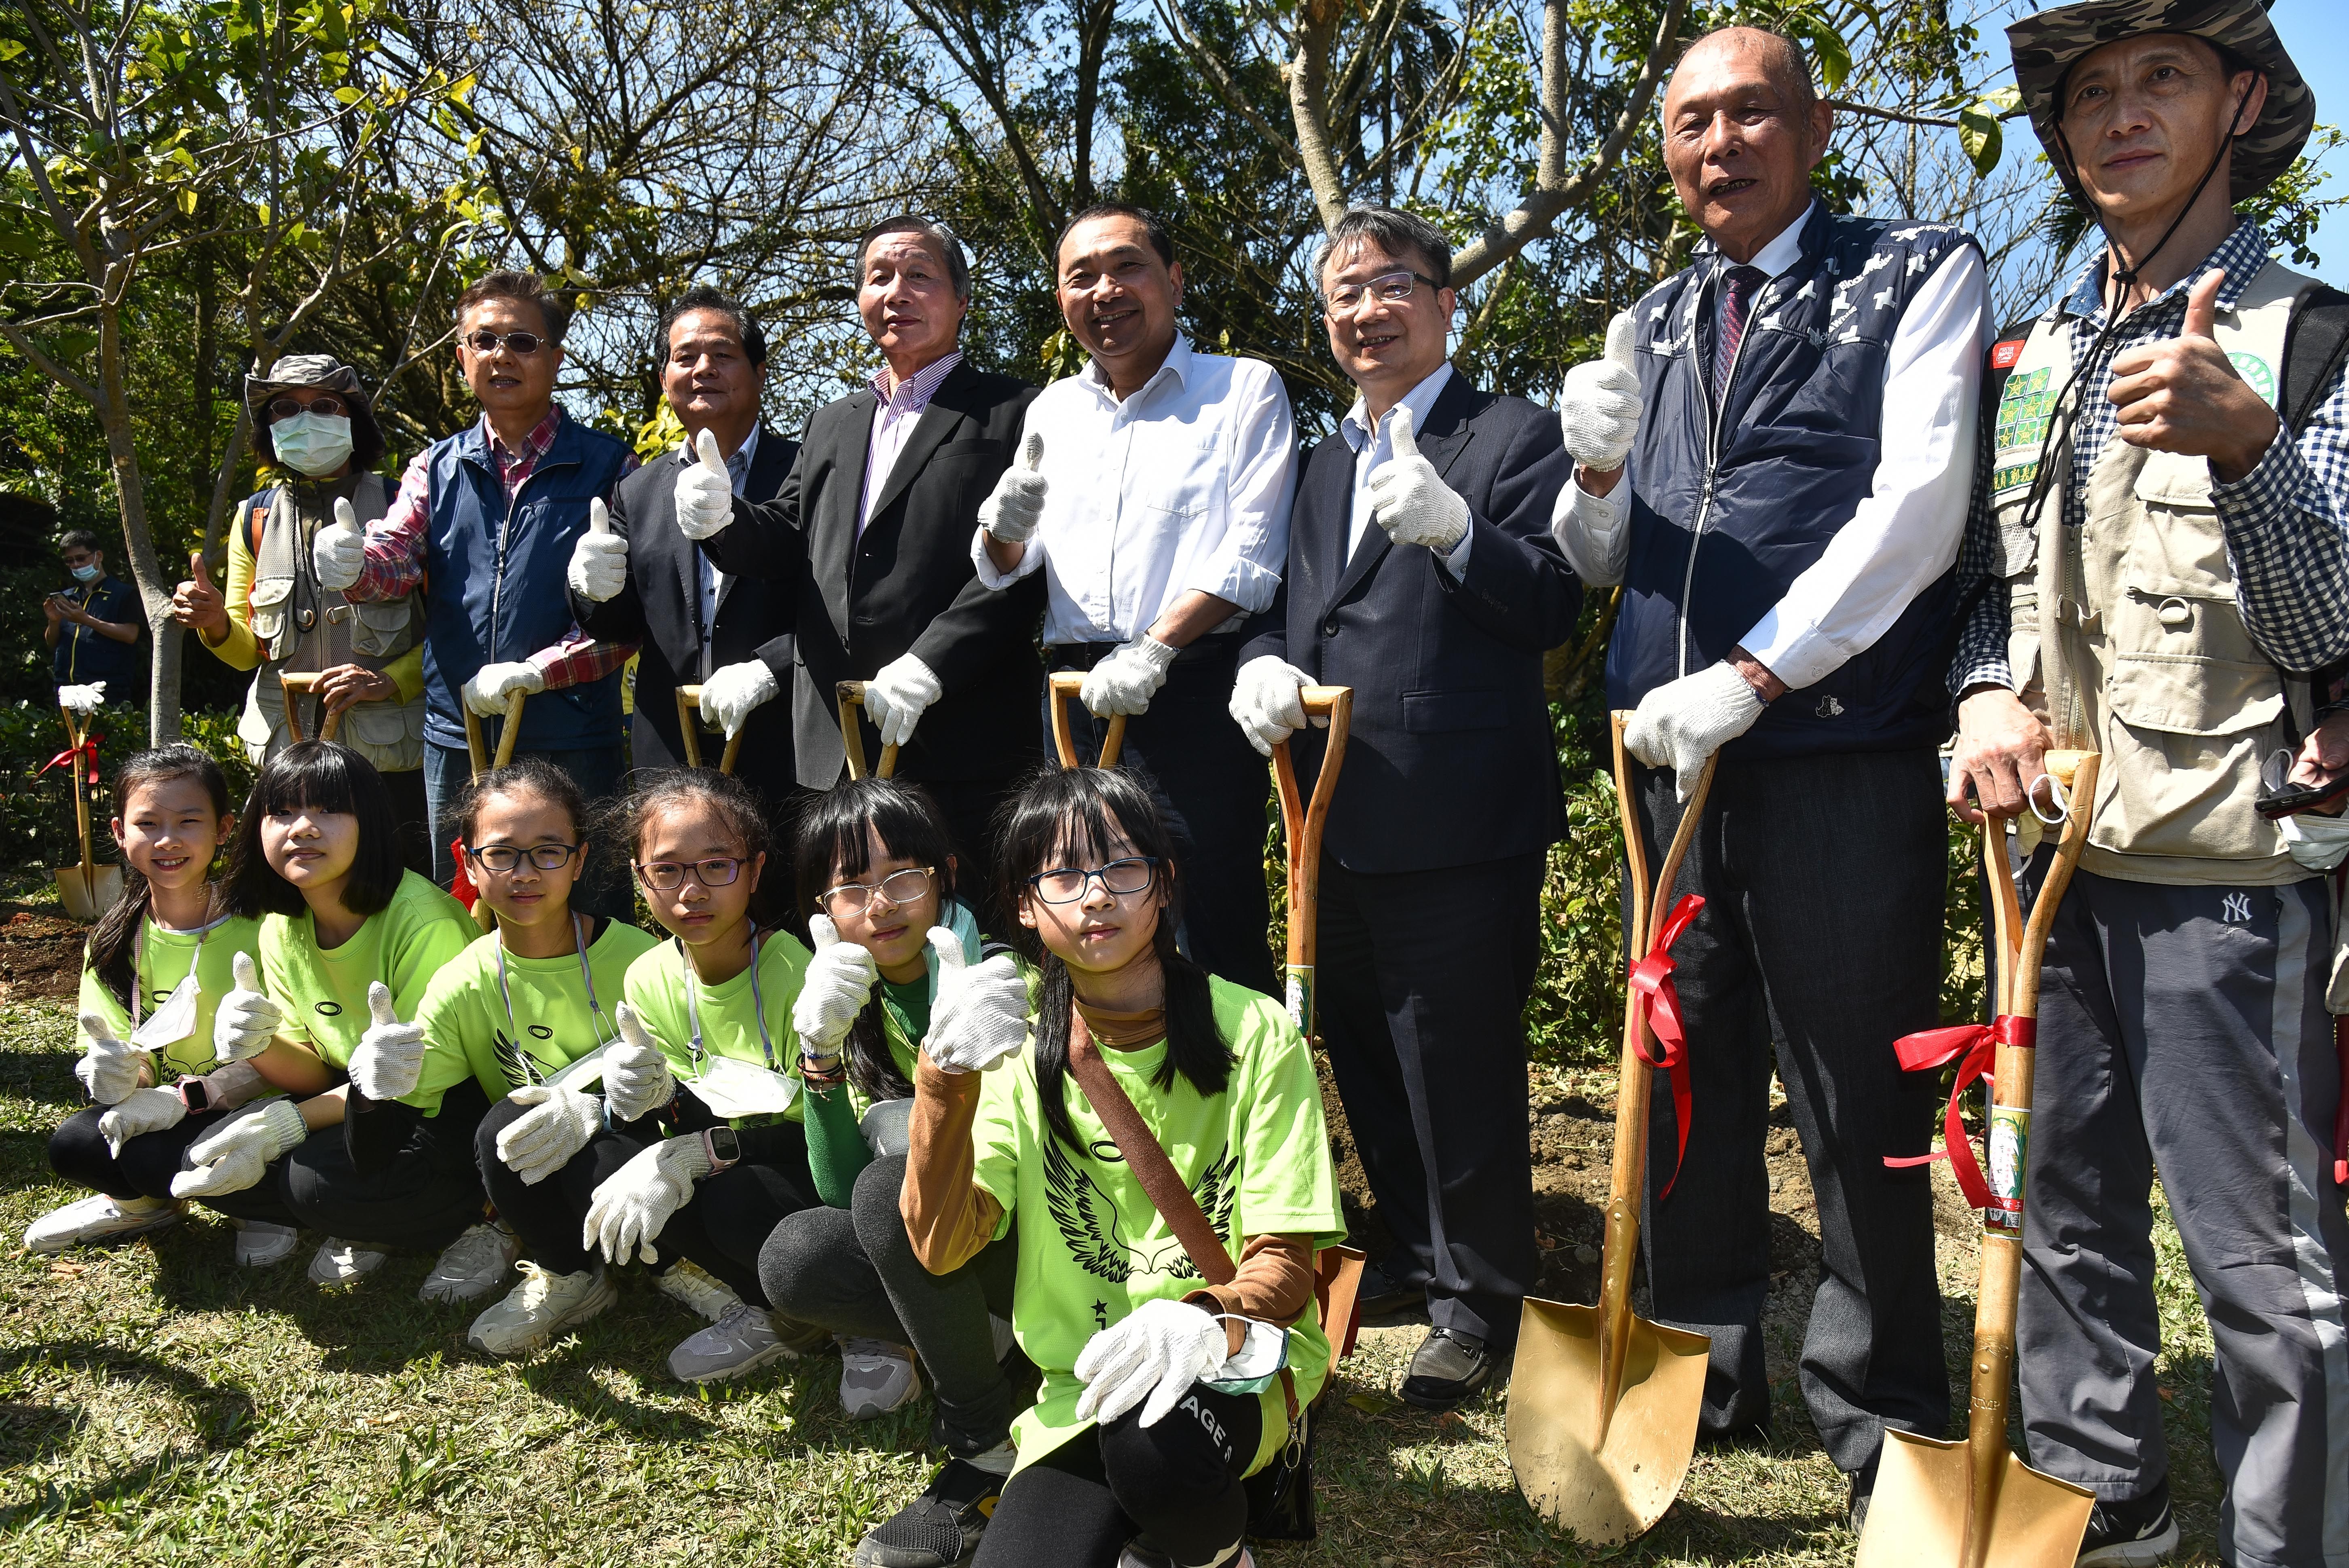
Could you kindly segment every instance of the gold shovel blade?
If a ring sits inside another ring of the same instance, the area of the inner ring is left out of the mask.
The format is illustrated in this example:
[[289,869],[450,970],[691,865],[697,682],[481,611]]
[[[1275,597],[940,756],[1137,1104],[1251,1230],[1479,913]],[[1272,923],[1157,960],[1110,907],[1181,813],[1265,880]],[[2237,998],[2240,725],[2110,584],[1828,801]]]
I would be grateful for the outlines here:
[[1654,1525],[1677,1498],[1692,1455],[1709,1356],[1710,1337],[1632,1317],[1620,1395],[1602,1444],[1599,1439],[1604,1385],[1600,1364],[1601,1309],[1529,1298],[1525,1303],[1510,1387],[1507,1424],[1510,1464],[1525,1497],[1545,1517],[1590,1545],[1630,1542]]
[[1939,1440],[1889,1430],[1857,1553],[1857,1568],[1959,1568],[1969,1563],[1997,1568],[2070,1568],[2076,1561],[2095,1500],[2092,1492],[2030,1468],[2010,1452],[1987,1522],[1986,1538],[1973,1553],[1966,1552],[1971,1498],[1971,1464],[1966,1442]]
[[86,882],[84,868],[78,865],[57,869],[55,873],[61,903],[69,918],[81,923],[94,922],[119,899],[122,887],[122,869],[118,865],[93,865],[88,868],[88,879]]

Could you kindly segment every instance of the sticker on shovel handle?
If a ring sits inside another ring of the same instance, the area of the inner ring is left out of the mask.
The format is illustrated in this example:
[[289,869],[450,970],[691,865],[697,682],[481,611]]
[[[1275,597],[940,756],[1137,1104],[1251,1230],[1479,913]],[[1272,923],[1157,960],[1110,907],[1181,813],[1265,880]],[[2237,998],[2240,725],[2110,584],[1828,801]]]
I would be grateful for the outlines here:
[[1310,965],[1289,965],[1286,966],[1286,1008],[1293,1023],[1309,1038],[1313,1028],[1313,1001],[1314,968]]
[[1990,1202],[1983,1211],[1984,1232],[2020,1239],[2023,1233],[2026,1161],[2031,1110],[1993,1103],[1991,1108],[1987,1143]]

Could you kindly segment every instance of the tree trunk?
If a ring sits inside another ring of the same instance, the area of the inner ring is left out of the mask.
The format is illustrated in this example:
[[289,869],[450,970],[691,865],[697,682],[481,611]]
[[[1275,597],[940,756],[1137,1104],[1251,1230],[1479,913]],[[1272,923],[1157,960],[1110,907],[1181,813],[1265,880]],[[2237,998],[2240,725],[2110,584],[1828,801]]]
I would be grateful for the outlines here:
[[142,480],[129,405],[119,324],[120,277],[109,277],[108,303],[100,307],[98,411],[115,481],[127,552],[147,618],[153,652],[150,695],[150,745],[160,746],[180,739],[181,630],[170,619],[176,573],[167,580],[152,542],[146,513]]

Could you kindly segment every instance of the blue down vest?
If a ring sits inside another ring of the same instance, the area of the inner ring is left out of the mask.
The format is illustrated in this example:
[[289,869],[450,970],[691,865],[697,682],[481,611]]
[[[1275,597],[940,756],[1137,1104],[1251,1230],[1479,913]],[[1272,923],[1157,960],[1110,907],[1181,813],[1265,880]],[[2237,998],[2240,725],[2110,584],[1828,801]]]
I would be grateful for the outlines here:
[[[1623,596],[1607,660],[1609,707],[1630,709],[1652,688],[1722,660],[1820,556],[1872,488],[1889,342],[1913,295],[1944,257],[1971,239],[1949,226],[1832,215],[1815,204],[1801,234],[1801,259],[1754,299],[1716,428],[1709,374],[1715,352],[1715,276],[1731,263],[1706,245],[1693,264],[1649,293],[1634,309],[1644,412],[1631,466],[1633,505]],[[1723,755],[1750,758],[1935,745],[1948,733],[1942,677],[1954,611],[1954,568],[1914,600],[1878,642],[1812,686],[1783,695]]]
[[[428,606],[423,658],[427,701],[426,738],[435,745],[460,750],[466,745],[460,688],[487,663],[521,660],[564,639],[574,624],[565,594],[565,573],[574,542],[586,530],[589,500],[611,493],[629,452],[620,441],[565,418],[551,449],[515,494],[511,509],[480,423],[435,445],[429,455]],[[532,696],[525,702],[519,748],[526,753],[621,745],[620,677],[616,672],[599,680]]]

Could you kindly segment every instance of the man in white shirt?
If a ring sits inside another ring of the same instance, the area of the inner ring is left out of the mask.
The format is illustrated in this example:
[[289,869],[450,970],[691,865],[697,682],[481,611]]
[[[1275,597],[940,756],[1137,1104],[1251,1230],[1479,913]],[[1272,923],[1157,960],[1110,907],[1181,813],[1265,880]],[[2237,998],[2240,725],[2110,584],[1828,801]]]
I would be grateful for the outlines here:
[[1185,854],[1182,889],[1186,951],[1215,975],[1272,994],[1262,856],[1268,779],[1263,761],[1225,717],[1244,619],[1271,605],[1285,562],[1298,460],[1291,407],[1277,374],[1261,361],[1197,353],[1177,327],[1184,275],[1163,222],[1139,208],[1106,203],[1073,217],[1056,246],[1059,301],[1070,333],[1092,356],[1087,369],[1045,388],[1027,412],[1022,456],[982,505],[971,551],[981,583],[1003,589],[1041,572],[1048,586],[1043,639],[1052,669],[1089,671],[1075,724],[1081,752],[1096,756],[1109,717],[1130,716],[1121,760],[1152,774]]
[[1772,1266],[1763,1160],[1774,1061],[1817,1191],[1824,1264],[1799,1368],[1809,1412],[1864,1511],[1887,1425],[1940,1437],[1949,1414],[1927,1171],[1884,1163],[1927,1150],[1934,1085],[1900,1070],[1891,1041],[1937,1024],[1946,846],[1936,748],[1950,728],[1940,675],[1955,609],[1953,573],[1976,452],[1981,355],[1987,324],[1982,261],[1971,237],[1940,226],[1828,215],[1807,184],[1833,126],[1798,46],[1775,34],[1730,27],[1701,38],[1678,66],[1662,110],[1667,161],[1682,201],[1707,235],[1692,266],[1658,286],[1609,329],[1609,357],[1569,371],[1560,418],[1578,470],[1555,520],[1560,545],[1588,582],[1623,588],[1608,664],[1609,707],[1638,711],[1628,734],[1640,825],[1653,866],[1702,763],[1722,752],[1705,817],[1676,891],[1709,901],[1673,950],[1688,1061],[1655,1096],[1646,1255],[1657,1318],[1713,1336],[1702,1431],[1733,1441],[1766,1435],[1771,1412],[1760,1326]]

